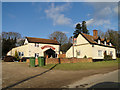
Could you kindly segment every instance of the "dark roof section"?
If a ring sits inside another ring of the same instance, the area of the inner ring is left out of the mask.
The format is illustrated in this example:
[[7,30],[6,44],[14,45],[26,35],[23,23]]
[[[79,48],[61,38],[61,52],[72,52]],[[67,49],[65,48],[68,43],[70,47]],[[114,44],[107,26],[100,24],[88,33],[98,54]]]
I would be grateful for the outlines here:
[[[93,36],[83,33],[81,33],[77,34],[76,36],[73,37],[76,38],[77,38],[79,34],[81,34],[90,44],[94,44],[107,47],[115,47],[113,46],[109,46],[109,42],[112,42],[110,40],[102,39],[100,37],[96,37],[96,38]],[[105,46],[104,43],[101,43],[99,44],[96,42],[99,38],[100,39],[102,42],[106,40],[107,42]]]
[[39,38],[31,37],[26,37],[29,43],[37,43],[50,44],[60,45],[61,44],[57,42],[59,41],[48,39]]

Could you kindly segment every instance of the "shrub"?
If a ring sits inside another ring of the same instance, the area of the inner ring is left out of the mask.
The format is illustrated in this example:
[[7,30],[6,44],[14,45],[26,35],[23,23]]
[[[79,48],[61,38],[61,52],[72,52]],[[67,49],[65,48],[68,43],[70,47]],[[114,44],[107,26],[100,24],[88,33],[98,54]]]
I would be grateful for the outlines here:
[[86,54],[84,57],[85,58],[87,58]]
[[14,56],[17,60],[18,62],[20,59],[17,51],[15,51],[15,56]]
[[16,58],[12,56],[7,56],[3,59],[5,63],[6,62],[12,62],[16,61]]
[[110,55],[104,55],[104,61],[112,60],[112,56]]

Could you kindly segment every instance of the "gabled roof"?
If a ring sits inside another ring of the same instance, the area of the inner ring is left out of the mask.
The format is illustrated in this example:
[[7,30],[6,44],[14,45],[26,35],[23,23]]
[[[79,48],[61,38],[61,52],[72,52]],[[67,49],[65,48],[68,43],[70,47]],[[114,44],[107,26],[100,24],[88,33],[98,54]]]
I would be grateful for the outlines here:
[[[113,46],[109,46],[108,43],[112,41],[108,40],[104,39],[105,38],[102,39],[99,37],[98,36],[96,37],[83,33],[80,33],[78,34],[75,36],[73,37],[76,38],[77,38],[79,34],[81,34],[90,44],[94,44],[101,45],[102,46],[115,47],[112,45]],[[99,40],[100,38],[101,42],[100,44],[97,43],[98,38]],[[104,40],[108,41],[107,42],[105,46],[104,43],[101,43],[104,41]]]
[[56,40],[46,39],[40,38],[30,37],[26,37],[29,43],[38,43],[49,44],[53,44],[60,45]]

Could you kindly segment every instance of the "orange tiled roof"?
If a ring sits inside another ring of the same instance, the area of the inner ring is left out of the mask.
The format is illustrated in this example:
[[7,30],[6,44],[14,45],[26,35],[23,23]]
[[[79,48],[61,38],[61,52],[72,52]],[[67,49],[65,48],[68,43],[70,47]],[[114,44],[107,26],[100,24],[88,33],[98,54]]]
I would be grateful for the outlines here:
[[[84,37],[91,43],[95,44],[99,44],[95,41],[99,38],[98,36],[96,37],[83,33],[81,33],[83,36]],[[101,42],[102,41],[106,40],[103,38],[102,39],[100,38]],[[107,43],[109,43],[110,41],[111,40],[107,40]],[[104,45],[105,46],[103,43],[100,43],[100,45]],[[107,44],[106,44],[106,46],[110,46]],[[77,34],[76,38],[78,36]],[[114,47],[113,45],[112,47]]]
[[59,44],[56,40],[46,39],[40,38],[30,37],[26,37],[29,43],[38,43],[51,44],[55,44],[59,45]]

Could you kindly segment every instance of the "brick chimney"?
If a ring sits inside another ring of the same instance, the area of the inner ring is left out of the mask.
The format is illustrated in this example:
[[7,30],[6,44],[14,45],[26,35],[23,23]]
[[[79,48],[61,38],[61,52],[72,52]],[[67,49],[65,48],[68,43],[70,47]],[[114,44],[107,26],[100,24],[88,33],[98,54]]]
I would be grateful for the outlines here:
[[93,30],[93,37],[95,37],[95,39],[98,35],[98,31],[97,30]]
[[54,37],[55,42],[56,41],[56,37]]

